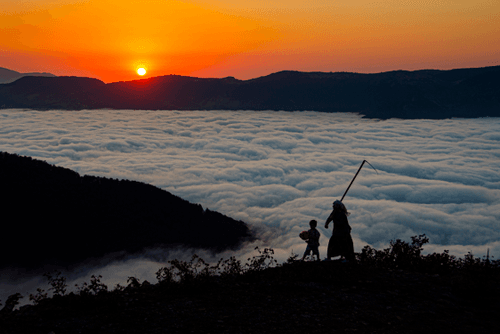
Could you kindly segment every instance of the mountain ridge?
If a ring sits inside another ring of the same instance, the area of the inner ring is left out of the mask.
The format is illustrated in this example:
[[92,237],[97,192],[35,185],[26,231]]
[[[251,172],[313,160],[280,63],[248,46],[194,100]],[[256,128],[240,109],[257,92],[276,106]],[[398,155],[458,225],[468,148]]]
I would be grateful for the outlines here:
[[365,117],[382,119],[395,118],[413,119],[418,118],[440,119],[455,117],[500,117],[500,66],[493,67],[447,70],[396,71],[368,74],[345,72],[313,72],[283,71],[248,80],[239,80],[231,77],[223,78],[203,78],[175,75],[162,76],[136,80],[105,83],[97,79],[76,77],[25,77],[9,84],[0,84],[0,109],[15,108],[79,110],[84,109],[190,110],[266,110],[338,112],[352,112],[361,114]]
[[24,76],[37,76],[52,77],[56,77],[56,76],[50,73],[44,72],[38,72],[22,73],[12,70],[5,68],[0,67],[0,84],[3,84],[13,82]]

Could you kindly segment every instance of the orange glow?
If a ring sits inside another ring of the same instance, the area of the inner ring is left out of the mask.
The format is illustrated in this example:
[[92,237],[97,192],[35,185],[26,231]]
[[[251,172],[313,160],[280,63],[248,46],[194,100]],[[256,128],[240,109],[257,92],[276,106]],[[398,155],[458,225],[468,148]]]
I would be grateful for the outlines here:
[[136,79],[136,74],[129,69],[147,68],[149,76],[174,74],[211,77],[234,76],[241,79],[252,78],[282,70],[376,72],[399,69],[415,70],[425,68],[443,69],[500,65],[500,2],[488,0],[399,1],[341,0],[335,2],[287,0],[255,0],[251,2],[238,0],[144,0],[140,3],[124,0],[28,0],[21,2],[14,0],[3,0],[0,15],[0,66],[23,72],[37,71],[65,75],[92,76],[107,82]]

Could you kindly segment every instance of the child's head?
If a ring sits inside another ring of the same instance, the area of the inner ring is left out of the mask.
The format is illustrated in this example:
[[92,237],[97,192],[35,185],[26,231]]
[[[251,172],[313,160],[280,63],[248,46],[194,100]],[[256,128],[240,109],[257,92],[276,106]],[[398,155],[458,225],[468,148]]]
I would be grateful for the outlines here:
[[315,220],[311,220],[309,223],[310,227],[312,228],[316,228],[317,224],[317,221]]

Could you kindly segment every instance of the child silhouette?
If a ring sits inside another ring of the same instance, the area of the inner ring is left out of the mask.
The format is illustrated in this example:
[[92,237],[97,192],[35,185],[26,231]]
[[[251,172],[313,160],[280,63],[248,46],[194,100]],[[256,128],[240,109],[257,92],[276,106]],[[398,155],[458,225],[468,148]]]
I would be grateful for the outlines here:
[[306,249],[302,258],[302,262],[312,251],[313,256],[316,255],[317,257],[317,261],[320,261],[319,248],[319,242],[320,234],[318,230],[316,228],[317,224],[317,220],[311,220],[309,223],[311,229],[307,231],[308,233],[308,239],[306,239],[307,245]]

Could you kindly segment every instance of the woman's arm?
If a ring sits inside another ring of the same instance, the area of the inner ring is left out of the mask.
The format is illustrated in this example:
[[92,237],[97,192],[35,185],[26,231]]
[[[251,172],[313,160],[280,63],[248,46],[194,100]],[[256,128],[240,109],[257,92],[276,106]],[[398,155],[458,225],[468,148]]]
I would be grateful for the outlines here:
[[325,222],[325,228],[328,228],[329,224],[333,219],[333,215],[334,213],[332,210],[332,212],[329,216]]

